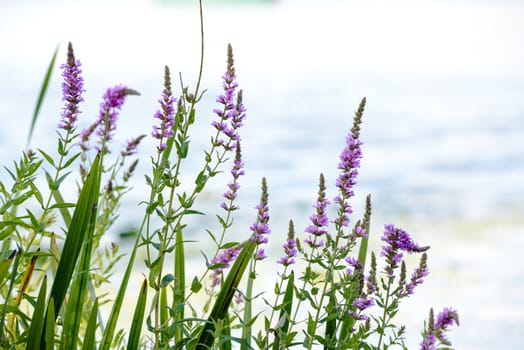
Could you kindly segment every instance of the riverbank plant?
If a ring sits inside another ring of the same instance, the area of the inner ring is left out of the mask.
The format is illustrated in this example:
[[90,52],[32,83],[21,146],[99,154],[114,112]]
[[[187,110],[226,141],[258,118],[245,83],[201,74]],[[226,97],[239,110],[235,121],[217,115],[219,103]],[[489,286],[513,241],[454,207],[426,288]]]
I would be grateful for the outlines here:
[[[384,349],[405,348],[405,328],[397,323],[396,313],[428,275],[428,246],[419,245],[404,229],[388,224],[381,232],[382,247],[376,254],[368,249],[372,218],[371,195],[366,198],[364,216],[355,218],[353,212],[354,189],[363,152],[360,132],[366,104],[366,98],[361,100],[339,154],[338,177],[332,180],[319,175],[317,197],[304,232],[296,232],[294,221],[290,221],[286,237],[270,233],[271,184],[262,177],[260,200],[254,204],[252,226],[240,227],[234,223],[244,170],[241,131],[248,114],[238,80],[231,44],[227,48],[227,64],[209,128],[210,140],[208,148],[202,151],[201,166],[190,181],[186,170],[196,118],[210,118],[196,114],[196,106],[206,95],[200,85],[203,62],[202,52],[198,79],[194,88],[173,82],[169,66],[164,68],[158,110],[151,113],[152,128],[132,137],[123,146],[114,143],[120,111],[128,98],[138,98],[139,92],[125,85],[110,86],[103,95],[98,115],[93,118],[82,113],[84,88],[81,62],[69,43],[62,69],[63,108],[57,121],[57,141],[55,149],[28,148],[13,165],[4,164],[9,179],[0,183],[0,347],[6,349],[259,349]],[[129,251],[124,251],[106,235],[118,219],[118,210],[131,188],[129,184],[137,169],[138,153],[141,161],[150,161],[150,172],[143,177],[148,190],[139,206],[142,216]],[[445,334],[451,326],[459,323],[457,310],[446,308],[435,315],[432,309],[423,325],[420,349],[449,348],[450,344]],[[214,213],[219,229],[200,227],[197,204],[208,185],[220,172],[229,172],[230,177]],[[186,233],[195,227],[205,232],[214,249],[202,252],[202,268],[198,274],[189,274],[187,248],[199,243]],[[276,282],[270,290],[257,290],[258,270],[263,263],[276,273],[263,279]],[[31,129],[35,124],[57,54],[56,50],[38,101]],[[280,258],[268,257],[266,245],[270,239],[283,245]],[[140,287],[129,282],[136,270],[146,272]],[[407,254],[418,255],[418,265],[410,268],[405,259]],[[140,147],[145,137],[154,139],[155,147],[148,150]],[[124,266],[122,274],[115,274],[116,264]],[[91,120],[80,130],[78,120]],[[133,316],[124,323],[124,312]],[[115,294],[104,292],[110,285]],[[71,190],[78,194],[70,200]]]

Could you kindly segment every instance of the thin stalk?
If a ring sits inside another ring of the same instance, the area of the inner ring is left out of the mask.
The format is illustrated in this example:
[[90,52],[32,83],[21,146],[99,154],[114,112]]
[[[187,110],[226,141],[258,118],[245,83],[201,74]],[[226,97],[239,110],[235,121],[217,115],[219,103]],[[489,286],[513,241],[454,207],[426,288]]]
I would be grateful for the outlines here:
[[386,319],[387,317],[387,311],[389,300],[390,294],[390,290],[393,280],[390,276],[388,279],[388,284],[386,292],[386,298],[383,309],[384,309],[382,317],[380,318],[381,324],[382,325],[378,328],[379,330],[379,334],[380,334],[378,342],[377,349],[380,349],[385,332],[385,328],[387,323]]

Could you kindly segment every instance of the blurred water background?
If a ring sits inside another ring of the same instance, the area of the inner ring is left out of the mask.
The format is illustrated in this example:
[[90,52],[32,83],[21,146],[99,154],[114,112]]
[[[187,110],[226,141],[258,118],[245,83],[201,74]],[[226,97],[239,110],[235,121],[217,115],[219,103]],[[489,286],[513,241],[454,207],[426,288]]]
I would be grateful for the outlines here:
[[[371,193],[373,202],[372,247],[379,250],[383,223],[395,223],[410,232],[418,242],[432,246],[429,259],[430,277],[411,299],[405,301],[400,317],[409,326],[409,348],[417,348],[418,334],[429,307],[451,306],[459,310],[462,324],[449,335],[457,349],[521,349],[524,342],[524,262],[522,258],[524,214],[524,2],[507,0],[335,1],[274,0],[266,1],[204,2],[206,44],[204,82],[206,101],[201,104],[192,146],[197,156],[208,142],[215,96],[220,92],[227,42],[233,43],[239,80],[244,92],[248,115],[243,132],[243,152],[247,174],[242,180],[239,223],[247,228],[234,239],[242,239],[255,215],[261,176],[268,177],[273,240],[268,270],[272,271],[290,218],[294,219],[299,232],[305,227],[315,201],[319,171],[326,175],[332,197],[338,158],[355,109],[363,96],[369,98],[363,124],[364,157],[354,203],[357,216],[362,214],[365,195]],[[59,63],[64,61],[67,41],[73,41],[77,57],[82,59],[86,88],[81,125],[86,127],[96,115],[101,95],[107,87],[121,82],[141,92],[142,96],[129,98],[120,118],[118,142],[142,133],[149,133],[162,87],[163,66],[168,63],[173,73],[182,72],[184,83],[194,87],[199,59],[199,28],[197,7],[189,1],[35,1],[0,0],[0,157],[4,164],[18,157],[25,144],[30,118],[46,66],[57,43],[61,45]],[[60,107],[60,73],[57,69],[31,145],[53,149]],[[120,231],[138,224],[137,205],[144,188],[142,181],[149,164],[145,154],[134,184],[136,189],[122,208]],[[226,182],[226,176],[205,195],[199,205],[205,210],[217,207]],[[212,215],[200,219],[204,227],[216,224]],[[200,166],[200,158],[185,169],[188,174]],[[206,238],[201,232],[195,232],[195,239]]]

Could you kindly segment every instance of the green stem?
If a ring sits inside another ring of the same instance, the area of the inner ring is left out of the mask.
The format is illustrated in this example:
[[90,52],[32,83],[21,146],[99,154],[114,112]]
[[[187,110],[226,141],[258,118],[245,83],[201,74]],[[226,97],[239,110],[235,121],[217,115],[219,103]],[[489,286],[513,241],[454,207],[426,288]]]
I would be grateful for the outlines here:
[[387,312],[389,301],[390,294],[390,290],[393,280],[390,276],[388,279],[388,284],[386,292],[386,299],[383,308],[384,309],[382,317],[380,319],[381,324],[379,328],[378,329],[380,335],[379,338],[377,348],[379,350],[382,343],[382,340],[385,333],[385,329],[387,324]]

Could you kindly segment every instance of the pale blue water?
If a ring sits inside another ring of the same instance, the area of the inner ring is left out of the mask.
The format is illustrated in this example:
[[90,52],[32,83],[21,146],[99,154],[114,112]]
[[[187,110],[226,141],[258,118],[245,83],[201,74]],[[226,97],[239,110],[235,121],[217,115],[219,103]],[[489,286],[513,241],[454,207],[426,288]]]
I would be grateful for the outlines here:
[[[524,3],[513,1],[366,1],[277,1],[270,5],[228,7],[211,5],[205,10],[206,42],[206,66],[203,86],[209,89],[197,125],[205,130],[194,135],[192,146],[197,153],[208,141],[214,96],[219,92],[227,42],[233,43],[239,76],[249,114],[243,133],[243,148],[247,172],[241,188],[243,214],[237,221],[248,224],[253,217],[261,175],[268,177],[274,233],[284,232],[288,218],[295,218],[298,229],[305,227],[315,196],[319,172],[323,171],[330,185],[334,182],[339,153],[353,113],[363,95],[369,98],[363,124],[364,158],[354,208],[361,214],[363,198],[371,192],[374,202],[374,243],[377,248],[383,223],[397,222],[422,242],[432,245],[430,279],[406,305],[404,318],[411,328],[411,346],[418,343],[418,331],[429,307],[455,306],[461,314],[461,325],[449,335],[457,349],[519,349],[524,341],[524,265],[520,257],[523,240],[524,152],[524,21]],[[130,99],[123,111],[120,128],[121,141],[134,135],[149,132],[161,87],[164,63],[175,72],[182,71],[185,84],[194,84],[198,63],[198,13],[194,6],[164,6],[155,1],[63,2],[0,1],[0,120],[1,160],[12,159],[25,144],[26,132],[44,70],[57,43],[64,48],[70,39],[83,63],[86,91],[83,119],[96,116],[98,100],[107,86],[123,82],[143,93],[141,97]],[[59,74],[57,70],[33,144],[52,146],[60,105]],[[217,184],[202,204],[206,209],[215,206],[214,196],[220,196],[224,186]],[[134,223],[133,204],[123,208],[124,225]],[[141,190],[140,176],[135,177],[137,190]]]

